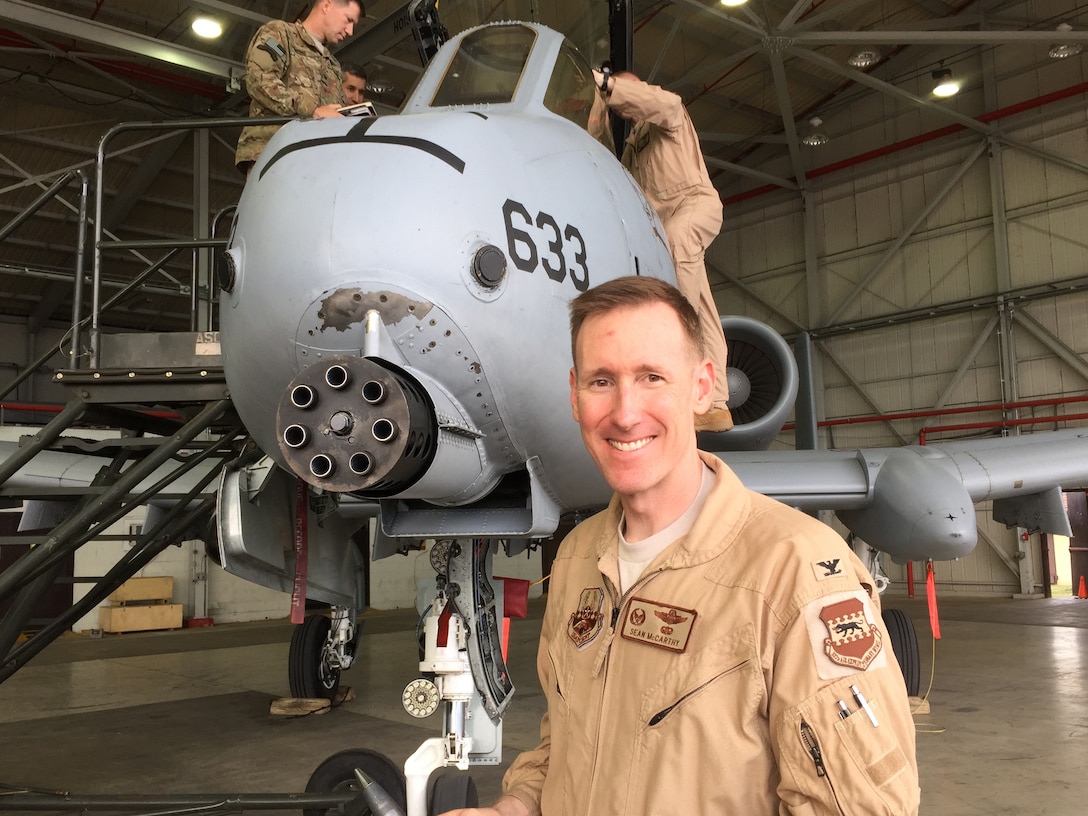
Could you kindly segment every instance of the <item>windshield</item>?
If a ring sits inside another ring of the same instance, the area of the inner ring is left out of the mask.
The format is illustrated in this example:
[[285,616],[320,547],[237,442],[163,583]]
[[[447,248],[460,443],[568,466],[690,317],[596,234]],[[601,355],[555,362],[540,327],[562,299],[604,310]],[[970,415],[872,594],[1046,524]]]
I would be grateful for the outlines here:
[[439,12],[442,22],[448,29],[451,36],[480,24],[503,21],[523,21],[540,23],[563,34],[592,66],[599,66],[609,58],[609,38],[608,3],[603,0],[583,0],[577,3],[541,3],[537,0],[443,0],[439,5]]
[[463,39],[431,101],[431,106],[508,103],[512,101],[536,36],[532,29],[518,25],[488,27],[477,30]]
[[612,151],[612,140],[609,122],[608,109],[598,89],[589,64],[569,40],[564,40],[550,79],[544,102],[548,109],[569,120],[587,131],[607,148]]

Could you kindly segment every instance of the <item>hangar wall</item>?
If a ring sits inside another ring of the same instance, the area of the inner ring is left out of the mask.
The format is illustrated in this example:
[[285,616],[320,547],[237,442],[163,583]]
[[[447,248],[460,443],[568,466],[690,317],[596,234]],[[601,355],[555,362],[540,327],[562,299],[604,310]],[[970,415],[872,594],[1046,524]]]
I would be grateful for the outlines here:
[[[789,337],[806,328],[813,333],[818,418],[822,423],[821,444],[828,447],[917,445],[923,428],[928,442],[994,432],[982,428],[938,431],[943,427],[1013,418],[1046,420],[1023,426],[1023,433],[1062,427],[1057,417],[1088,412],[1088,402],[1061,404],[1046,401],[1085,395],[1088,377],[1088,248],[1083,225],[1088,223],[1088,132],[1083,93],[1055,88],[1050,65],[1015,65],[1001,60],[1023,59],[1010,50],[996,49],[997,64],[977,68],[1001,79],[1001,97],[988,100],[987,110],[1029,99],[1025,112],[1002,117],[999,136],[963,130],[907,145],[896,142],[900,119],[928,114],[901,110],[888,98],[876,96],[843,112],[851,118],[839,128],[855,135],[829,153],[807,156],[812,172],[803,191],[778,190],[726,198],[724,229],[707,254],[709,274],[721,311],[762,319]],[[956,593],[1002,595],[1041,593],[1040,536],[1022,537],[990,519],[988,503],[978,507],[980,544],[969,557],[936,566],[937,586]],[[853,153],[868,129],[893,148],[878,156]],[[943,411],[1019,401],[1044,402],[1015,411],[987,410],[961,415]],[[927,413],[898,420],[833,424],[836,419]],[[888,564],[893,593],[904,589],[904,568]]]

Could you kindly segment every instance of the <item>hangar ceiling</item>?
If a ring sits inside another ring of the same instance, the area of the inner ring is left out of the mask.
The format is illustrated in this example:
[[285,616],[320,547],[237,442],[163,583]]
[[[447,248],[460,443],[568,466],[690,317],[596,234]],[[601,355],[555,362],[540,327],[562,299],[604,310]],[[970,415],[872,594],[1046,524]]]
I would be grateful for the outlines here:
[[[995,134],[1006,117],[1050,116],[1054,106],[1084,105],[1086,53],[1053,60],[1052,45],[1088,43],[1088,3],[1077,0],[755,0],[731,9],[714,0],[632,0],[635,71],[682,95],[700,132],[707,161],[728,210],[764,196],[795,195],[823,176],[849,173],[867,157],[887,155],[905,145],[929,144],[951,129]],[[245,46],[263,20],[301,17],[309,4],[296,0],[0,0],[0,318],[24,323],[30,332],[71,319],[81,179],[64,175],[81,170],[94,182],[94,162],[100,139],[116,123],[244,116],[247,98],[237,86]],[[205,141],[165,128],[141,131],[111,143],[100,221],[105,234],[132,243],[207,235],[210,218],[239,199],[243,180],[231,163],[237,128],[215,129]],[[356,35],[337,50],[341,61],[362,62],[385,89],[372,96],[384,112],[395,112],[421,71],[401,0],[370,0]],[[130,329],[173,330],[188,328],[194,260],[184,251],[169,259],[138,288],[125,294],[105,324]],[[535,18],[568,31],[607,14],[608,0],[443,0],[441,17],[454,34],[471,21]],[[1049,107],[999,91],[1015,82],[988,58],[1000,49],[1017,49],[1019,72],[1027,66],[1046,74]],[[107,296],[162,259],[161,250],[135,247],[102,260]],[[949,101],[932,97],[933,72],[947,69],[964,81],[964,92]],[[201,40],[189,28],[197,13],[215,17],[225,26],[220,40]],[[60,193],[24,219],[22,214],[56,183]],[[594,63],[604,56],[600,42],[583,45]],[[871,53],[871,64],[850,65],[860,51]],[[194,181],[206,166],[211,178],[206,188]],[[894,117],[895,129],[867,126]]]

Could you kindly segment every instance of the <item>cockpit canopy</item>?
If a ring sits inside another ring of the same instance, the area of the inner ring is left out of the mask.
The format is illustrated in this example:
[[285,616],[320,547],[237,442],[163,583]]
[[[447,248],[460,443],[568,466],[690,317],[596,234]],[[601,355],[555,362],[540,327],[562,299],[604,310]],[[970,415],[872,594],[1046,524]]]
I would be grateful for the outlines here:
[[466,32],[456,44],[456,49],[428,103],[430,109],[457,106],[471,107],[514,103],[522,88],[539,88],[541,83],[525,81],[532,71],[551,70],[541,102],[545,108],[583,128],[608,148],[612,149],[607,107],[594,80],[589,62],[568,39],[562,38],[556,58],[547,66],[533,52],[545,33],[559,35],[520,23],[505,23],[485,26]]

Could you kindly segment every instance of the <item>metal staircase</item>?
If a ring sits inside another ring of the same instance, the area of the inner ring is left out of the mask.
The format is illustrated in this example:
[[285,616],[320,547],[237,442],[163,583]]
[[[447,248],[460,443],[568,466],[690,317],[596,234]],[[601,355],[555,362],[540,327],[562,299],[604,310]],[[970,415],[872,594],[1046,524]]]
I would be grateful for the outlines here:
[[[67,387],[71,398],[48,424],[8,448],[0,464],[0,503],[23,508],[21,528],[38,534],[0,539],[0,545],[26,548],[0,575],[0,682],[7,678],[169,546],[197,538],[205,540],[214,558],[218,547],[214,530],[215,495],[222,466],[228,462],[257,455],[233,409],[222,370],[218,333],[214,329],[215,292],[212,251],[228,243],[215,235],[220,222],[232,213],[233,206],[212,216],[207,210],[207,141],[210,128],[244,125],[245,118],[125,124],[112,128],[101,140],[97,154],[94,217],[88,217],[88,181],[82,172],[66,173],[27,209],[36,209],[75,178],[82,184],[71,329],[60,343],[31,364],[0,392],[3,400],[60,351],[69,364],[54,373],[54,381]],[[108,143],[118,134],[134,130],[189,131],[194,139],[194,221],[196,234],[192,240],[122,241],[104,238],[102,227],[104,168]],[[110,306],[146,282],[179,252],[193,254],[191,331],[117,334],[103,330]],[[106,302],[102,302],[102,261],[109,252],[135,249],[165,252]],[[75,551],[92,540],[131,539],[114,566],[99,576],[64,575]],[[90,583],[90,591],[58,616],[42,622],[34,617],[43,597],[57,582]],[[149,508],[143,528],[135,537],[107,535],[107,528],[141,505]],[[84,317],[84,241],[89,226],[93,234],[90,309]],[[33,213],[22,212],[0,231],[1,242]],[[109,428],[104,438],[80,439],[79,427]],[[41,623],[27,640],[23,633]]]

